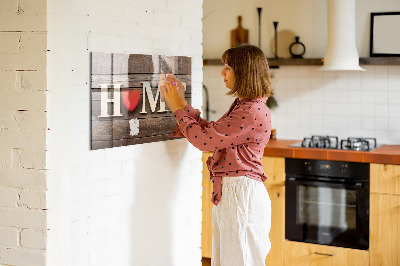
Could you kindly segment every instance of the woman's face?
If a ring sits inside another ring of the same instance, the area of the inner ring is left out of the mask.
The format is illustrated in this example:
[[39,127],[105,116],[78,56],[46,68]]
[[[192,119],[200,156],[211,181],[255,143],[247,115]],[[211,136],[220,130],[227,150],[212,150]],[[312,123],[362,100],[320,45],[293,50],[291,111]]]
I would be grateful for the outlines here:
[[233,69],[228,65],[226,63],[223,69],[222,68],[221,75],[223,76],[225,85],[227,88],[232,89],[234,88],[235,81],[235,77]]

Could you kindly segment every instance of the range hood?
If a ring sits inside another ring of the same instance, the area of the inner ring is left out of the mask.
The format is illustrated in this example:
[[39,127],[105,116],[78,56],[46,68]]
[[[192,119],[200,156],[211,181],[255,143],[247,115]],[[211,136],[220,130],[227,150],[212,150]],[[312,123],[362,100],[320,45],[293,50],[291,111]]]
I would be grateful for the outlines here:
[[326,71],[334,71],[347,70],[366,71],[359,66],[359,57],[356,46],[356,21],[355,17],[356,13],[356,8],[355,0],[328,0],[328,40],[327,47],[325,52],[323,65],[319,70]]

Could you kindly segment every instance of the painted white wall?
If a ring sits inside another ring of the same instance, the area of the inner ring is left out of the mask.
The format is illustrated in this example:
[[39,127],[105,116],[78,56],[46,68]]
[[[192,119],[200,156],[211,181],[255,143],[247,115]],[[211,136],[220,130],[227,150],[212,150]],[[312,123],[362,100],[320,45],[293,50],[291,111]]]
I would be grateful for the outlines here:
[[186,139],[90,151],[90,119],[89,52],[106,52],[192,56],[192,90],[193,106],[200,107],[202,103],[202,0],[151,0],[147,1],[131,0],[57,0],[49,0],[48,5],[48,58],[47,62],[48,110],[48,183],[48,242],[47,265],[201,265],[201,192],[202,172],[201,153],[188,144]]
[[0,1],[0,168],[0,265],[44,265],[46,258],[46,223],[47,219],[46,202],[46,116],[46,0],[39,0],[34,3],[19,1]]
[[[242,26],[249,30],[249,44],[258,45],[258,7],[262,7],[261,18],[261,48],[268,58],[274,56],[273,50],[274,36],[274,30],[273,21],[279,21],[277,31],[291,31],[295,35],[300,37],[300,41],[306,46],[305,58],[320,58],[324,56],[327,39],[327,0],[283,0],[279,1],[267,0],[242,1],[240,0],[204,0],[203,36],[204,50],[204,58],[220,58],[221,54],[230,46],[230,31],[237,27],[237,17],[242,15]],[[360,57],[369,57],[370,12],[377,12],[400,11],[400,2],[397,0],[384,0],[380,1],[372,0],[356,0],[356,39],[357,47]]]
[[[400,103],[399,99],[400,79],[400,66],[380,66],[368,65],[365,72],[340,71],[336,72],[321,72],[318,66],[282,66],[271,71],[273,77],[273,87],[279,107],[272,111],[272,124],[277,130],[278,138],[301,139],[315,134],[336,135],[340,138],[355,137],[376,137],[381,144],[400,144]],[[204,58],[218,58],[230,45],[230,30],[236,28],[236,19],[238,15],[243,15],[243,27],[250,29],[250,43],[258,45],[258,20],[257,7],[263,7],[262,28],[262,48],[267,56],[273,56],[272,51],[268,45],[273,39],[273,30],[272,21],[279,20],[278,30],[290,29],[300,36],[307,49],[306,57],[323,57],[326,45],[326,27],[327,1],[255,1],[251,2],[233,1],[215,1],[205,0],[203,25],[204,43]],[[356,4],[357,46],[361,57],[369,57],[369,44],[370,12],[398,11],[400,7],[400,1],[385,0],[378,2],[370,0],[366,1],[357,0]],[[210,115],[210,120],[216,120],[227,110],[233,99],[225,95],[226,91],[220,72],[223,65],[218,66],[205,66],[203,70],[204,76],[204,83],[208,88],[210,96],[210,109],[216,111]]]

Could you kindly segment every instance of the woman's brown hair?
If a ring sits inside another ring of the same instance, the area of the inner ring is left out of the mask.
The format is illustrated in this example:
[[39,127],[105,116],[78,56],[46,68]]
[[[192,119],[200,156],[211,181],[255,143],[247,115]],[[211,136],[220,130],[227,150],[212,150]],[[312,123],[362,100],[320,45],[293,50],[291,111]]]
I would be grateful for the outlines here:
[[255,46],[251,45],[240,45],[240,46],[226,50],[222,56],[222,62],[233,69],[235,76],[235,83],[234,88],[229,91],[226,95],[233,95],[240,98],[250,98],[252,99],[262,97],[268,97],[274,94],[271,87],[271,80],[269,70],[268,62],[262,50]]

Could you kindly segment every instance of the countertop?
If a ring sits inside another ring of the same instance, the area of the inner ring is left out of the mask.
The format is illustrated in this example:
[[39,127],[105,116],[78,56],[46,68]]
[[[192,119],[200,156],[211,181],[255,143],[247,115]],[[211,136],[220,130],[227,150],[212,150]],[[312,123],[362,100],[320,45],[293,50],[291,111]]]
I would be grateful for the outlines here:
[[311,148],[291,147],[288,145],[300,142],[302,140],[270,140],[264,151],[264,156],[271,156],[291,158],[326,160],[373,163],[394,164],[400,165],[400,145],[383,145],[369,152],[363,151],[342,150]]

